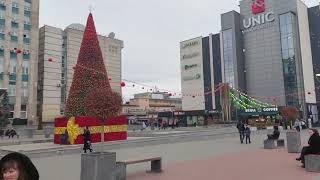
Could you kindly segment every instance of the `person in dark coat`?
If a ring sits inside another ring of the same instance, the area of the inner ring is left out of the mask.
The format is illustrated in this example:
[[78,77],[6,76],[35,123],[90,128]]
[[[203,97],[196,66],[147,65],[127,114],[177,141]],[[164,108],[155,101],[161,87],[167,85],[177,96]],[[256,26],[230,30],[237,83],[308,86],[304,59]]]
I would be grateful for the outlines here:
[[84,144],[83,149],[85,154],[87,151],[88,150],[90,150],[91,153],[92,151],[90,139],[90,135],[91,135],[89,130],[87,126],[84,130],[83,138],[84,142]]
[[246,144],[248,144],[248,142],[251,143],[251,138],[250,140],[251,132],[249,125],[247,125],[246,124],[245,129],[244,131]]
[[309,130],[310,137],[308,141],[309,146],[306,146],[302,148],[301,152],[300,157],[296,158],[297,161],[301,161],[302,165],[303,163],[302,167],[306,166],[305,165],[305,155],[312,154],[320,154],[320,138],[319,133],[317,129],[309,129]]
[[279,128],[278,130],[278,126],[274,126],[274,130],[272,134],[269,134],[267,135],[268,139],[275,140],[279,139],[280,133]]
[[27,156],[20,153],[15,152],[13,153],[8,154],[1,159],[0,163],[0,167],[1,171],[0,180],[39,180],[39,174],[36,168],[32,162]]
[[244,125],[240,120],[237,125],[237,128],[239,132],[240,136],[240,141],[242,145],[244,138],[245,125],[244,127]]

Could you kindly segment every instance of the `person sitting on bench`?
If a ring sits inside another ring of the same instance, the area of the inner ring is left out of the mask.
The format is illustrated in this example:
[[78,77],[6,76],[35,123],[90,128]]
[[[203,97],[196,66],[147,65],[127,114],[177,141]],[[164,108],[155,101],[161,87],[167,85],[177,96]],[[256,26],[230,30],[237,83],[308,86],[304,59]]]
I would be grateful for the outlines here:
[[269,134],[267,135],[268,139],[272,140],[276,140],[279,139],[280,133],[279,129],[278,131],[278,126],[274,126],[274,129],[273,134]]
[[308,142],[309,146],[304,146],[301,151],[300,157],[296,158],[297,161],[301,161],[303,169],[305,166],[305,156],[309,154],[320,154],[320,138],[319,133],[317,129],[309,129],[310,138],[309,138]]
[[14,138],[12,137],[17,136],[17,132],[12,128],[11,128],[7,130],[5,134],[7,136],[10,138]]
[[60,134],[60,144],[63,145],[69,144],[68,141],[69,137],[68,132],[66,129],[65,132],[62,134]]

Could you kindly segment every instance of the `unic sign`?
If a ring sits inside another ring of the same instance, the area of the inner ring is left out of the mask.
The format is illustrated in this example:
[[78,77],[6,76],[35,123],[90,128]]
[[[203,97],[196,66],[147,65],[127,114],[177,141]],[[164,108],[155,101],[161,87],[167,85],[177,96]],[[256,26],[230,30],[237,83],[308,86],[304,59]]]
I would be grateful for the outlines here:
[[248,19],[244,19],[243,21],[243,25],[245,29],[246,29],[257,26],[257,25],[261,25],[266,23],[271,22],[275,20],[275,16],[273,12],[273,11],[266,13],[257,15],[257,16],[252,17]]

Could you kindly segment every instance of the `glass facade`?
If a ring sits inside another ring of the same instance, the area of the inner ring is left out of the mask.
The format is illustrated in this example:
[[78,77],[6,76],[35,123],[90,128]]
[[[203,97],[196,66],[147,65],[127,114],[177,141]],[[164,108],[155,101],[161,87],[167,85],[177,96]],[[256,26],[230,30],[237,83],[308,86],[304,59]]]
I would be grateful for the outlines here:
[[235,79],[234,74],[235,76],[234,69],[233,53],[232,36],[232,29],[229,29],[222,32],[223,40],[223,52],[224,70],[225,81],[227,84],[228,82],[231,87],[235,87]]
[[289,106],[299,106],[298,90],[297,77],[297,70],[296,63],[295,46],[296,38],[295,25],[296,27],[295,19],[295,15],[291,12],[280,15],[280,21],[281,43],[282,56],[283,70],[284,81],[286,100],[286,104]]

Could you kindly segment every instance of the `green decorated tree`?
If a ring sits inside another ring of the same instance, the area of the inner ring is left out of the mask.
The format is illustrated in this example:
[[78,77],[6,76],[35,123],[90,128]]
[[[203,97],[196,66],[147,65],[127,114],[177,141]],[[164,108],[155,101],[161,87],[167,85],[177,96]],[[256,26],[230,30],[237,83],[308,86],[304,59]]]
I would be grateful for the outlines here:
[[74,68],[74,74],[72,83],[67,101],[65,110],[65,114],[67,117],[76,116],[91,116],[98,117],[103,119],[118,115],[120,111],[121,107],[121,99],[120,95],[112,91],[108,78],[108,77],[97,35],[92,14],[90,12],[87,22],[83,37],[81,46],[76,65]]
[[6,90],[0,90],[0,128],[4,128],[5,127],[10,123],[9,119],[10,111],[9,98],[7,93]]

